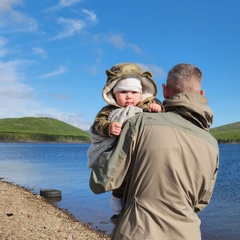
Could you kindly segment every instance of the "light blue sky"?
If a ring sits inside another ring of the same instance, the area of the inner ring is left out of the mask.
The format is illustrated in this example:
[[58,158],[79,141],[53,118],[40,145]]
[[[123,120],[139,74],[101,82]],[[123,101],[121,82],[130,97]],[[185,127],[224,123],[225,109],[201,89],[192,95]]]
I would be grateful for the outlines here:
[[105,71],[117,63],[129,61],[139,63],[145,69],[151,71],[159,89],[158,99],[163,100],[161,84],[165,82],[167,71],[176,64],[183,62],[195,64],[202,70],[204,76],[203,81],[203,87],[205,94],[214,113],[214,127],[239,121],[240,92],[240,0],[204,0],[200,1],[186,0],[170,0],[166,1],[158,0],[131,0],[41,0],[37,1],[29,0],[0,0],[0,118],[32,116],[44,116],[56,118],[83,129],[88,130],[97,112],[106,104],[102,98],[101,92],[106,80]]

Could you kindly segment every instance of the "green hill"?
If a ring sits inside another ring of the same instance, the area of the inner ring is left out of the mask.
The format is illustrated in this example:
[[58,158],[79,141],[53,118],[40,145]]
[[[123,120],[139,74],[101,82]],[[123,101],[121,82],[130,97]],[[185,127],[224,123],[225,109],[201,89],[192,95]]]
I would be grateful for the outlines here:
[[[61,121],[52,118],[42,117],[37,118],[35,117],[25,117],[21,118],[10,118],[0,119],[0,142],[79,142],[83,143],[90,142],[90,136],[89,132],[84,131],[78,128]],[[219,143],[240,143],[240,121],[235,123],[229,124],[214,128],[210,129],[210,133],[217,139]]]
[[214,128],[210,129],[210,133],[217,139],[219,143],[240,143],[240,122],[236,122],[236,123],[229,124]]
[[90,142],[90,134],[78,128],[61,121],[51,118],[41,117],[37,118],[33,117],[24,117],[22,118],[10,118],[0,119],[0,142]]

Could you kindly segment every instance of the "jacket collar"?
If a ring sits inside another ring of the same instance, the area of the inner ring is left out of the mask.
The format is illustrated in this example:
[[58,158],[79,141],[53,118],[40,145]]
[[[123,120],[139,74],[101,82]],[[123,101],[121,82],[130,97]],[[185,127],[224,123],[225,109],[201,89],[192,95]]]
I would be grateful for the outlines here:
[[213,121],[213,113],[211,109],[207,106],[208,102],[207,98],[199,94],[189,93],[186,94],[177,94],[172,97],[174,98],[164,100],[163,104],[166,112],[171,111],[171,112],[175,112],[182,116],[184,118],[190,121],[194,124],[208,131]]

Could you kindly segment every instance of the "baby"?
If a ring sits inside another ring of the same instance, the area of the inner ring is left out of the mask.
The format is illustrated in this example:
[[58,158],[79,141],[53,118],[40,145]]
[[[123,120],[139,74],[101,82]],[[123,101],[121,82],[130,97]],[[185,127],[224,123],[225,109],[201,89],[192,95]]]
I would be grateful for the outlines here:
[[[119,136],[124,122],[135,114],[145,111],[152,112],[159,112],[164,111],[164,107],[158,99],[156,99],[157,91],[157,87],[150,72],[144,72],[137,64],[131,63],[121,63],[114,66],[109,70],[106,71],[107,77],[107,81],[102,91],[103,99],[109,104],[100,110],[96,116],[93,124],[90,129],[92,143],[88,151],[88,167],[91,168],[94,163],[99,157],[101,153],[108,150],[116,140],[117,136]],[[124,186],[120,188],[112,191],[110,203],[112,210],[118,214],[122,209],[122,198],[124,190]]]

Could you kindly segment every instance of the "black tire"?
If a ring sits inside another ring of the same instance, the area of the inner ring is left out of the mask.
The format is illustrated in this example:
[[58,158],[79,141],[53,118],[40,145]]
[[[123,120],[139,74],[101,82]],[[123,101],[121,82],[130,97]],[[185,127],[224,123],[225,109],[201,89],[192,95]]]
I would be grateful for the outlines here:
[[41,189],[40,192],[40,196],[42,196],[46,198],[61,198],[61,191],[54,189]]

